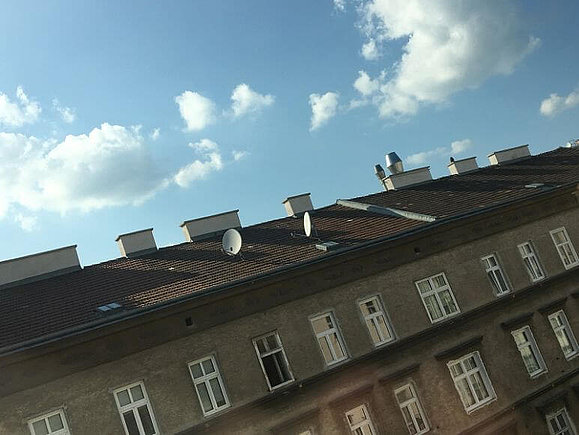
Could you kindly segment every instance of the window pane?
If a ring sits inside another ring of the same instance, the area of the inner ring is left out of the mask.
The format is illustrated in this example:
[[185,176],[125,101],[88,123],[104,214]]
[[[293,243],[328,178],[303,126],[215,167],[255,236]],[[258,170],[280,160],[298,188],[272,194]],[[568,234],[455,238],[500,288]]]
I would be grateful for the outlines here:
[[458,380],[456,384],[459,390],[461,398],[466,406],[467,408],[475,403],[475,399],[465,378],[462,379]]
[[436,275],[438,276],[433,277],[433,281],[436,288],[444,287],[447,284],[445,279],[444,276],[445,275]]
[[205,359],[207,360],[202,361],[203,370],[206,375],[209,374],[213,373],[215,370],[213,363],[211,358]]
[[148,407],[147,405],[143,405],[138,408],[138,411],[143,428],[146,435],[151,435],[155,434],[155,431]]
[[479,372],[475,372],[474,374],[469,375],[472,384],[478,401],[481,401],[489,397],[489,393],[487,389]]
[[425,293],[431,291],[432,289],[429,281],[427,280],[416,283],[421,293]]
[[385,316],[380,315],[375,318],[375,319],[378,325],[378,327],[384,340],[389,340],[391,337],[391,335],[385,320]]
[[535,356],[532,351],[530,346],[527,346],[520,349],[521,354],[526,367],[529,373],[533,373],[540,370],[540,366]]
[[377,319],[371,319],[366,321],[373,343],[379,343],[381,340],[376,322]]
[[136,385],[130,389],[131,395],[133,399],[133,402],[141,400],[145,397],[144,396],[140,385]]
[[226,404],[226,401],[219,382],[218,378],[214,378],[209,381],[209,382],[211,386],[211,389],[213,393],[217,407],[220,407]]
[[448,290],[445,290],[439,293],[442,304],[446,314],[451,314],[458,310],[452,298],[452,296]]
[[452,373],[453,378],[457,377],[463,373],[463,371],[462,367],[460,363],[458,363],[451,366],[450,365],[451,375]]
[[140,434],[136,420],[135,416],[132,410],[123,413],[123,416],[129,435],[140,435]]
[[432,319],[435,320],[439,318],[443,315],[435,296],[431,295],[423,299],[425,303],[425,304],[429,313],[430,313]]
[[269,348],[270,351],[279,348],[276,338],[277,337],[273,334],[268,336],[266,338]]
[[345,356],[336,334],[334,333],[329,336],[331,343],[333,349],[337,359],[341,359]]
[[123,406],[127,405],[131,403],[130,397],[128,391],[129,390],[123,390],[119,392],[118,391],[117,395],[119,402],[120,405]]
[[570,342],[569,338],[566,333],[564,329],[559,329],[561,330],[556,331],[556,335],[559,342],[560,346],[563,351],[565,355],[572,353],[574,351],[573,347]]
[[201,403],[204,412],[207,412],[212,410],[213,408],[205,382],[200,383],[196,385],[196,386]]
[[45,420],[43,419],[32,424],[34,432],[35,435],[48,435],[49,433],[47,425]]
[[202,373],[201,365],[198,363],[190,366],[192,375],[195,379],[203,376],[203,371]]
[[409,409],[412,414],[414,415],[415,421],[416,421],[418,425],[418,429],[421,430],[425,429],[426,425],[419,410],[417,402],[414,402],[409,405]]
[[332,324],[330,320],[329,316],[324,316],[324,317],[313,320],[312,323],[314,330],[317,334],[325,331],[332,328]]
[[404,389],[397,392],[396,394],[398,402],[401,403],[405,402],[413,397],[412,393],[410,389],[411,388],[404,388]]
[[275,358],[281,353],[277,353],[268,356],[262,359],[264,368],[268,379],[272,387],[276,386],[284,382],[283,375],[280,370],[279,361]]
[[263,338],[261,339],[256,340],[256,345],[261,355],[267,351],[266,348],[264,339]]
[[51,432],[54,432],[59,430],[64,429],[64,425],[60,415],[59,413],[48,417],[48,423],[50,427]]

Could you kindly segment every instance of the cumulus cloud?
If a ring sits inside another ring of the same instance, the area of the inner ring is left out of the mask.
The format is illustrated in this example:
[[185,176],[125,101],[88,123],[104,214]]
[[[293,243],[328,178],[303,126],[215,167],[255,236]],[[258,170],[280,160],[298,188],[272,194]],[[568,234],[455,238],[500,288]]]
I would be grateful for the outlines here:
[[511,74],[517,65],[538,45],[539,41],[526,33],[513,3],[496,0],[490,0],[483,2],[472,0],[461,2],[459,6],[452,2],[440,0],[369,0],[361,7],[368,41],[364,46],[371,57],[380,50],[378,45],[395,40],[405,40],[402,55],[389,75],[380,80],[380,87],[375,92],[372,101],[377,106],[382,117],[399,118],[415,114],[422,105],[446,102],[450,96],[462,90],[477,87],[491,76]]
[[26,216],[20,213],[15,215],[14,220],[20,227],[23,231],[30,232],[35,231],[38,227],[38,221],[37,217],[33,216]]
[[[87,134],[69,135],[61,142],[53,140],[42,140],[35,137],[12,133],[0,133],[0,217],[12,207],[23,208],[31,211],[44,210],[63,212],[74,210],[88,211],[109,206],[141,203],[167,185],[165,178],[153,161],[143,139],[137,129],[104,123]],[[31,227],[32,222],[29,218],[17,218],[22,226]]]
[[242,83],[237,86],[233,91],[231,96],[233,116],[237,118],[245,115],[259,112],[264,108],[270,106],[274,103],[275,97],[269,94],[263,95],[253,90],[246,84]]
[[332,92],[328,92],[323,95],[315,94],[311,94],[309,97],[309,102],[312,111],[310,131],[317,129],[329,121],[336,113],[338,104],[339,94]]
[[367,60],[374,60],[378,59],[380,55],[379,52],[376,42],[374,39],[370,39],[365,43],[363,45],[361,51],[361,55]]
[[380,86],[380,81],[376,79],[371,79],[368,74],[364,71],[359,71],[359,76],[357,80],[353,84],[354,88],[363,96],[369,96],[373,94],[379,90]]
[[42,110],[39,103],[29,98],[25,93],[22,87],[18,86],[16,92],[16,99],[13,103],[5,93],[0,93],[0,124],[9,127],[19,127],[25,124],[30,124],[35,122],[38,118]]
[[470,139],[464,139],[462,140],[453,141],[449,147],[438,147],[434,149],[421,152],[410,155],[405,159],[408,164],[417,165],[428,163],[433,158],[447,157],[460,154],[471,148],[473,144]]
[[194,151],[201,156],[201,159],[194,160],[193,162],[180,169],[174,177],[174,182],[181,187],[189,187],[195,181],[205,178],[209,173],[222,170],[223,166],[222,157],[220,153],[218,144],[208,139],[202,139],[198,142],[188,144]]
[[343,12],[345,9],[346,0],[333,0],[334,8],[339,11]]
[[179,108],[181,116],[186,124],[186,130],[191,131],[196,131],[204,129],[205,127],[214,122],[216,118],[215,113],[215,103],[211,100],[196,92],[186,91],[180,95],[175,97],[175,101]]
[[76,114],[75,109],[74,109],[64,106],[61,105],[58,99],[54,98],[52,102],[54,110],[56,110],[60,115],[63,121],[67,123],[72,123],[74,122],[76,118]]
[[233,149],[232,154],[234,161],[238,161],[244,158],[249,154],[247,151],[242,151],[234,150]]
[[156,141],[160,136],[160,128],[154,128],[150,134],[150,136],[151,140]]
[[579,104],[579,91],[575,90],[566,96],[560,96],[555,93],[552,94],[547,98],[542,101],[540,107],[540,113],[544,116],[552,117],[562,112],[573,108]]

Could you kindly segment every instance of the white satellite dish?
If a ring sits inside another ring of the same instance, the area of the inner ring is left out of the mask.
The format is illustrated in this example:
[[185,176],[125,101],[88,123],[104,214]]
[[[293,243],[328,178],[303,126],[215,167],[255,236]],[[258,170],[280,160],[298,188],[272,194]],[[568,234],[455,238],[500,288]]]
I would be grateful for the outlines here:
[[236,255],[240,252],[242,245],[242,238],[240,234],[237,230],[233,229],[228,229],[224,234],[222,240],[222,245],[223,249],[227,254],[232,255]]
[[311,218],[309,212],[306,211],[304,214],[303,221],[304,228],[305,234],[308,238],[309,237],[311,236],[312,230],[313,224],[312,226]]

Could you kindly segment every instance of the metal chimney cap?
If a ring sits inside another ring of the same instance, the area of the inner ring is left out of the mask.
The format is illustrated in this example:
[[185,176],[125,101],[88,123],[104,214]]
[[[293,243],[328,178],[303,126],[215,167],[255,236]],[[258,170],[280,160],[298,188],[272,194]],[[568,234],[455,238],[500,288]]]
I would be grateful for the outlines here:
[[391,152],[391,153],[386,154],[385,158],[386,164],[387,167],[392,174],[396,174],[399,173],[404,172],[404,169],[402,161],[399,157],[395,152]]
[[378,164],[376,165],[375,165],[374,169],[376,177],[380,180],[384,179],[386,176],[385,172],[382,166]]

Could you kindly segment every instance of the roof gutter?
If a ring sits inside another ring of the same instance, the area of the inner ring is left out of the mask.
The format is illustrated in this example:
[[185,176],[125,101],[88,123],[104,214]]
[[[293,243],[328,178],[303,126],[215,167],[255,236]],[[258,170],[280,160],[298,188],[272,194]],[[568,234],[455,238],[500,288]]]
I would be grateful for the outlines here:
[[312,259],[284,266],[269,272],[262,273],[180,297],[147,307],[139,308],[127,313],[121,313],[109,316],[105,319],[90,322],[16,344],[0,348],[0,357],[6,356],[56,341],[115,324],[138,317],[144,314],[156,312],[185,302],[217,293],[223,290],[279,275],[288,271],[296,270],[356,251],[412,235],[421,233],[446,224],[463,219],[476,216],[533,199],[549,196],[555,192],[563,194],[568,190],[579,196],[579,185],[576,181],[562,185],[559,185],[526,197],[490,206],[477,210],[450,217],[439,219],[429,225],[419,227],[392,235],[382,237],[334,251],[329,251],[325,255]]

